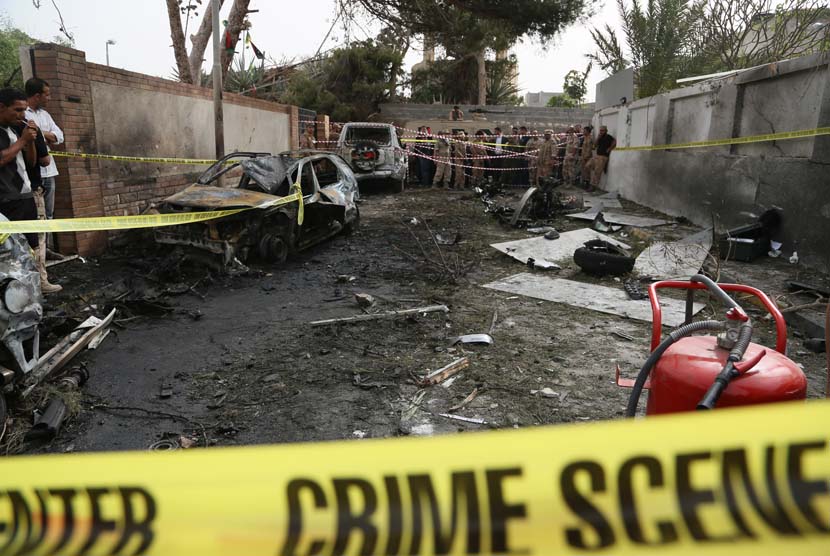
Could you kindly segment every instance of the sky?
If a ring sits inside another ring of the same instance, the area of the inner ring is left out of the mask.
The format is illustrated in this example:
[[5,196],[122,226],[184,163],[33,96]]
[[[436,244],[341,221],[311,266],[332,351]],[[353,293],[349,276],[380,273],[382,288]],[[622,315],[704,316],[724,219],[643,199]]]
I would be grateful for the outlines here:
[[[170,78],[175,67],[165,0],[56,0],[68,30],[74,35],[76,48],[85,51],[89,62],[106,63],[106,42],[113,39],[116,44],[110,46],[110,65],[147,74]],[[250,15],[252,41],[268,56],[277,60],[310,56],[316,52],[332,24],[335,13],[335,0],[251,0],[250,9],[259,11]],[[606,22],[616,29],[620,26],[614,0],[606,0],[598,6],[596,15],[584,22],[576,23],[553,41],[543,45],[536,42],[524,41],[512,49],[519,59],[519,84],[522,91],[561,91],[564,77],[571,69],[584,70],[588,61],[584,56],[594,50],[593,42],[588,31],[590,27],[603,27]],[[59,34],[59,18],[50,0],[40,0],[40,10],[29,0],[0,0],[0,15],[7,16],[13,24],[37,39],[50,40]],[[374,33],[379,26],[370,20],[350,27],[351,40],[361,40]],[[345,44],[347,33],[338,22],[323,46],[323,50]],[[602,71],[594,68],[588,79],[588,101],[594,100],[596,83],[606,77]],[[416,49],[406,57],[407,67],[420,61],[422,53]],[[188,36],[201,20],[201,13],[197,21],[191,20]],[[231,2],[227,0],[221,16],[227,17]],[[205,68],[209,69],[212,58],[209,45]],[[248,48],[245,56],[252,56]]]

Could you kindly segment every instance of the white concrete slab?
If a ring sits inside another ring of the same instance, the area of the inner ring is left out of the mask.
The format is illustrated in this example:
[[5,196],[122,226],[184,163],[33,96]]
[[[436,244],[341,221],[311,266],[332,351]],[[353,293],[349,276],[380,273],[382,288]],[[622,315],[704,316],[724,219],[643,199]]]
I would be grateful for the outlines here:
[[700,271],[711,249],[712,243],[712,229],[708,229],[674,242],[656,242],[643,251],[636,259],[634,269],[640,276],[649,277],[656,280],[681,279],[687,279]]
[[585,207],[590,209],[591,208],[601,207],[601,210],[612,208],[619,209],[623,208],[616,193],[608,193],[598,196],[589,196],[587,195],[583,196],[583,202]]
[[588,228],[561,233],[559,238],[555,240],[546,239],[543,236],[507,242],[492,244],[492,247],[512,257],[525,265],[529,257],[537,261],[548,261],[554,263],[565,263],[572,260],[574,251],[578,248],[583,246],[585,242],[595,239],[605,240],[624,249],[631,249],[628,245]]
[[[655,218],[643,217],[621,213],[608,212],[603,210],[603,217],[607,223],[617,224],[636,227],[651,227],[671,224],[674,222]],[[596,218],[598,206],[584,212],[568,215],[566,217],[592,221]]]
[[[495,290],[549,301],[646,322],[652,322],[651,306],[649,300],[631,300],[622,288],[614,288],[598,285],[525,273],[521,273],[482,286]],[[661,300],[662,312],[662,325],[674,328],[684,323],[685,317],[685,301],[673,299],[663,296]],[[697,302],[694,306],[694,313],[698,312],[705,306]]]

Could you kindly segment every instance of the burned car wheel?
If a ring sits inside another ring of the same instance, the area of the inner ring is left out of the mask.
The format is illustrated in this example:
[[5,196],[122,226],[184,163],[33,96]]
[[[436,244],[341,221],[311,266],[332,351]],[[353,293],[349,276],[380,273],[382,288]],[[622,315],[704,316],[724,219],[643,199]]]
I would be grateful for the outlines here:
[[601,275],[607,274],[616,275],[625,274],[632,271],[636,260],[631,257],[623,250],[606,241],[600,240],[591,240],[574,252],[574,261],[582,270],[590,274]]
[[360,223],[360,213],[357,209],[354,219],[349,222],[344,226],[343,231],[344,235],[350,235],[359,229]]
[[261,259],[278,264],[286,261],[289,251],[287,243],[281,237],[270,234],[266,234],[260,239],[259,248],[259,254]]

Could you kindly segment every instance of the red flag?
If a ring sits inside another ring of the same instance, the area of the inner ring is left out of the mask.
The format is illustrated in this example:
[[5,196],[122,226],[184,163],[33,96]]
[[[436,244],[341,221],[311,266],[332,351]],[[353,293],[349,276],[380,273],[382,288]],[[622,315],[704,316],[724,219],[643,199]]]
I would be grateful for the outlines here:
[[265,56],[264,52],[260,51],[253,42],[254,41],[250,40],[250,36],[249,35],[248,41],[254,53],[255,57],[261,60],[264,60]]

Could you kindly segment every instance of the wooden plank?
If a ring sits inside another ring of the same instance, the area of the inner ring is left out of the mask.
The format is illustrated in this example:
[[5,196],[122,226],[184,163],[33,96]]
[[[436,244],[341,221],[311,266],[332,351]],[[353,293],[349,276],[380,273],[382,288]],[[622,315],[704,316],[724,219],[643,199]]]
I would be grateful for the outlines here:
[[446,313],[450,311],[446,305],[435,305],[423,307],[379,313],[358,315],[347,317],[314,321],[308,323],[314,327],[335,324],[345,324],[375,320],[388,319],[404,316],[437,312],[442,312]]

